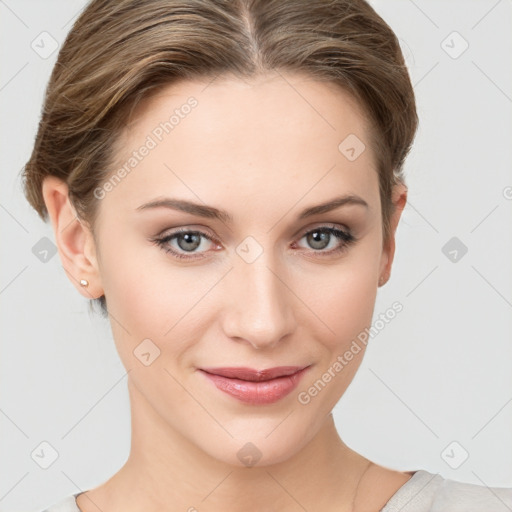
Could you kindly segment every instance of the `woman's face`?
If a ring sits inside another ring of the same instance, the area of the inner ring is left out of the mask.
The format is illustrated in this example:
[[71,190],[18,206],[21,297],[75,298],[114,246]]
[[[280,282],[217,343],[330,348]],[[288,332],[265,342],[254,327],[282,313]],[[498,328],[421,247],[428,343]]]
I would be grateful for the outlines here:
[[[371,323],[378,280],[391,256],[383,248],[378,177],[365,119],[351,97],[337,88],[296,74],[267,76],[251,83],[219,77],[211,83],[187,81],[171,86],[140,105],[116,149],[117,166],[113,170],[117,177],[96,192],[100,204],[96,235],[98,274],[108,305],[116,347],[129,375],[133,413],[151,407],[164,431],[180,436],[216,459],[240,466],[260,457],[260,465],[283,461],[299,451],[318,431],[353,378],[365,350],[336,366],[358,335]],[[306,368],[295,376],[257,383],[211,375],[203,370],[234,367],[258,370],[280,367]],[[347,196],[355,199],[335,207],[315,208]],[[320,379],[325,385],[308,391]],[[156,201],[168,202],[169,207],[153,205]]]

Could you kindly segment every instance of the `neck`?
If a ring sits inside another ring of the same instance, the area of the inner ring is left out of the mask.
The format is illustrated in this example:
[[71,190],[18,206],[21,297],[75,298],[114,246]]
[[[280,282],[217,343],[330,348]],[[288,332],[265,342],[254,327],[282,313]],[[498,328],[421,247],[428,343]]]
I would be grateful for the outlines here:
[[[326,416],[317,434],[298,452],[285,461],[261,467],[237,467],[211,457],[169,426],[135,388],[131,385],[130,392],[132,434],[130,455],[124,466],[94,494],[94,504],[103,510],[179,510],[193,512],[202,510],[240,512],[248,510],[278,510],[285,512],[301,508],[307,510],[352,510],[359,482],[369,465],[369,461],[346,446],[337,433],[332,414]],[[88,499],[85,495],[83,500],[77,501],[79,505]],[[84,510],[89,510],[84,503]]]

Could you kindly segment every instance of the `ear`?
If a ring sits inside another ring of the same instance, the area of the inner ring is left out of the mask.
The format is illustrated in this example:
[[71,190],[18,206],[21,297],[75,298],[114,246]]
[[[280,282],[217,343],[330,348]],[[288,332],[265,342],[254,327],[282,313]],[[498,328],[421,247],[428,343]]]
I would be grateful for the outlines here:
[[391,267],[393,262],[395,251],[395,233],[402,213],[407,201],[407,185],[400,183],[393,187],[392,196],[392,201],[395,207],[395,208],[390,220],[390,234],[388,242],[384,243],[379,275],[383,281],[380,285],[385,284],[389,278],[391,273]]
[[[89,299],[95,299],[104,294],[101,282],[99,268],[97,261],[94,239],[91,230],[79,220],[69,199],[67,184],[55,176],[48,176],[43,180],[42,189],[43,197],[50,217],[58,250],[63,267],[72,283],[83,296]],[[80,284],[81,279],[87,280],[89,284],[86,288]]]

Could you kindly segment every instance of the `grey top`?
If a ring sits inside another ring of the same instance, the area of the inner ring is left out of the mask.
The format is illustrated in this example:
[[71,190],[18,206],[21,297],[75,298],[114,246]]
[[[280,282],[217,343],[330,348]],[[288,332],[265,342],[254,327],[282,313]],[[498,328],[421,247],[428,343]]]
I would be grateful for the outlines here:
[[[460,482],[445,478],[438,474],[434,474],[424,470],[417,470],[409,480],[393,495],[379,512],[512,512],[512,488],[490,487]],[[76,503],[76,497],[81,493],[76,493],[65,498],[41,512],[81,512]]]

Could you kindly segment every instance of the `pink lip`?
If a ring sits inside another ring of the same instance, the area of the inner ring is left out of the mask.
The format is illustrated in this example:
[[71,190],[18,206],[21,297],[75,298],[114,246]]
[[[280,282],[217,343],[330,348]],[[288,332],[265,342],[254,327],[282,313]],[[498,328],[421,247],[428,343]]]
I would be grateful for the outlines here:
[[261,370],[256,370],[244,367],[216,368],[203,368],[199,370],[220,390],[243,402],[250,404],[268,404],[276,402],[291,392],[298,384],[302,376],[309,367],[287,366],[283,366]]

